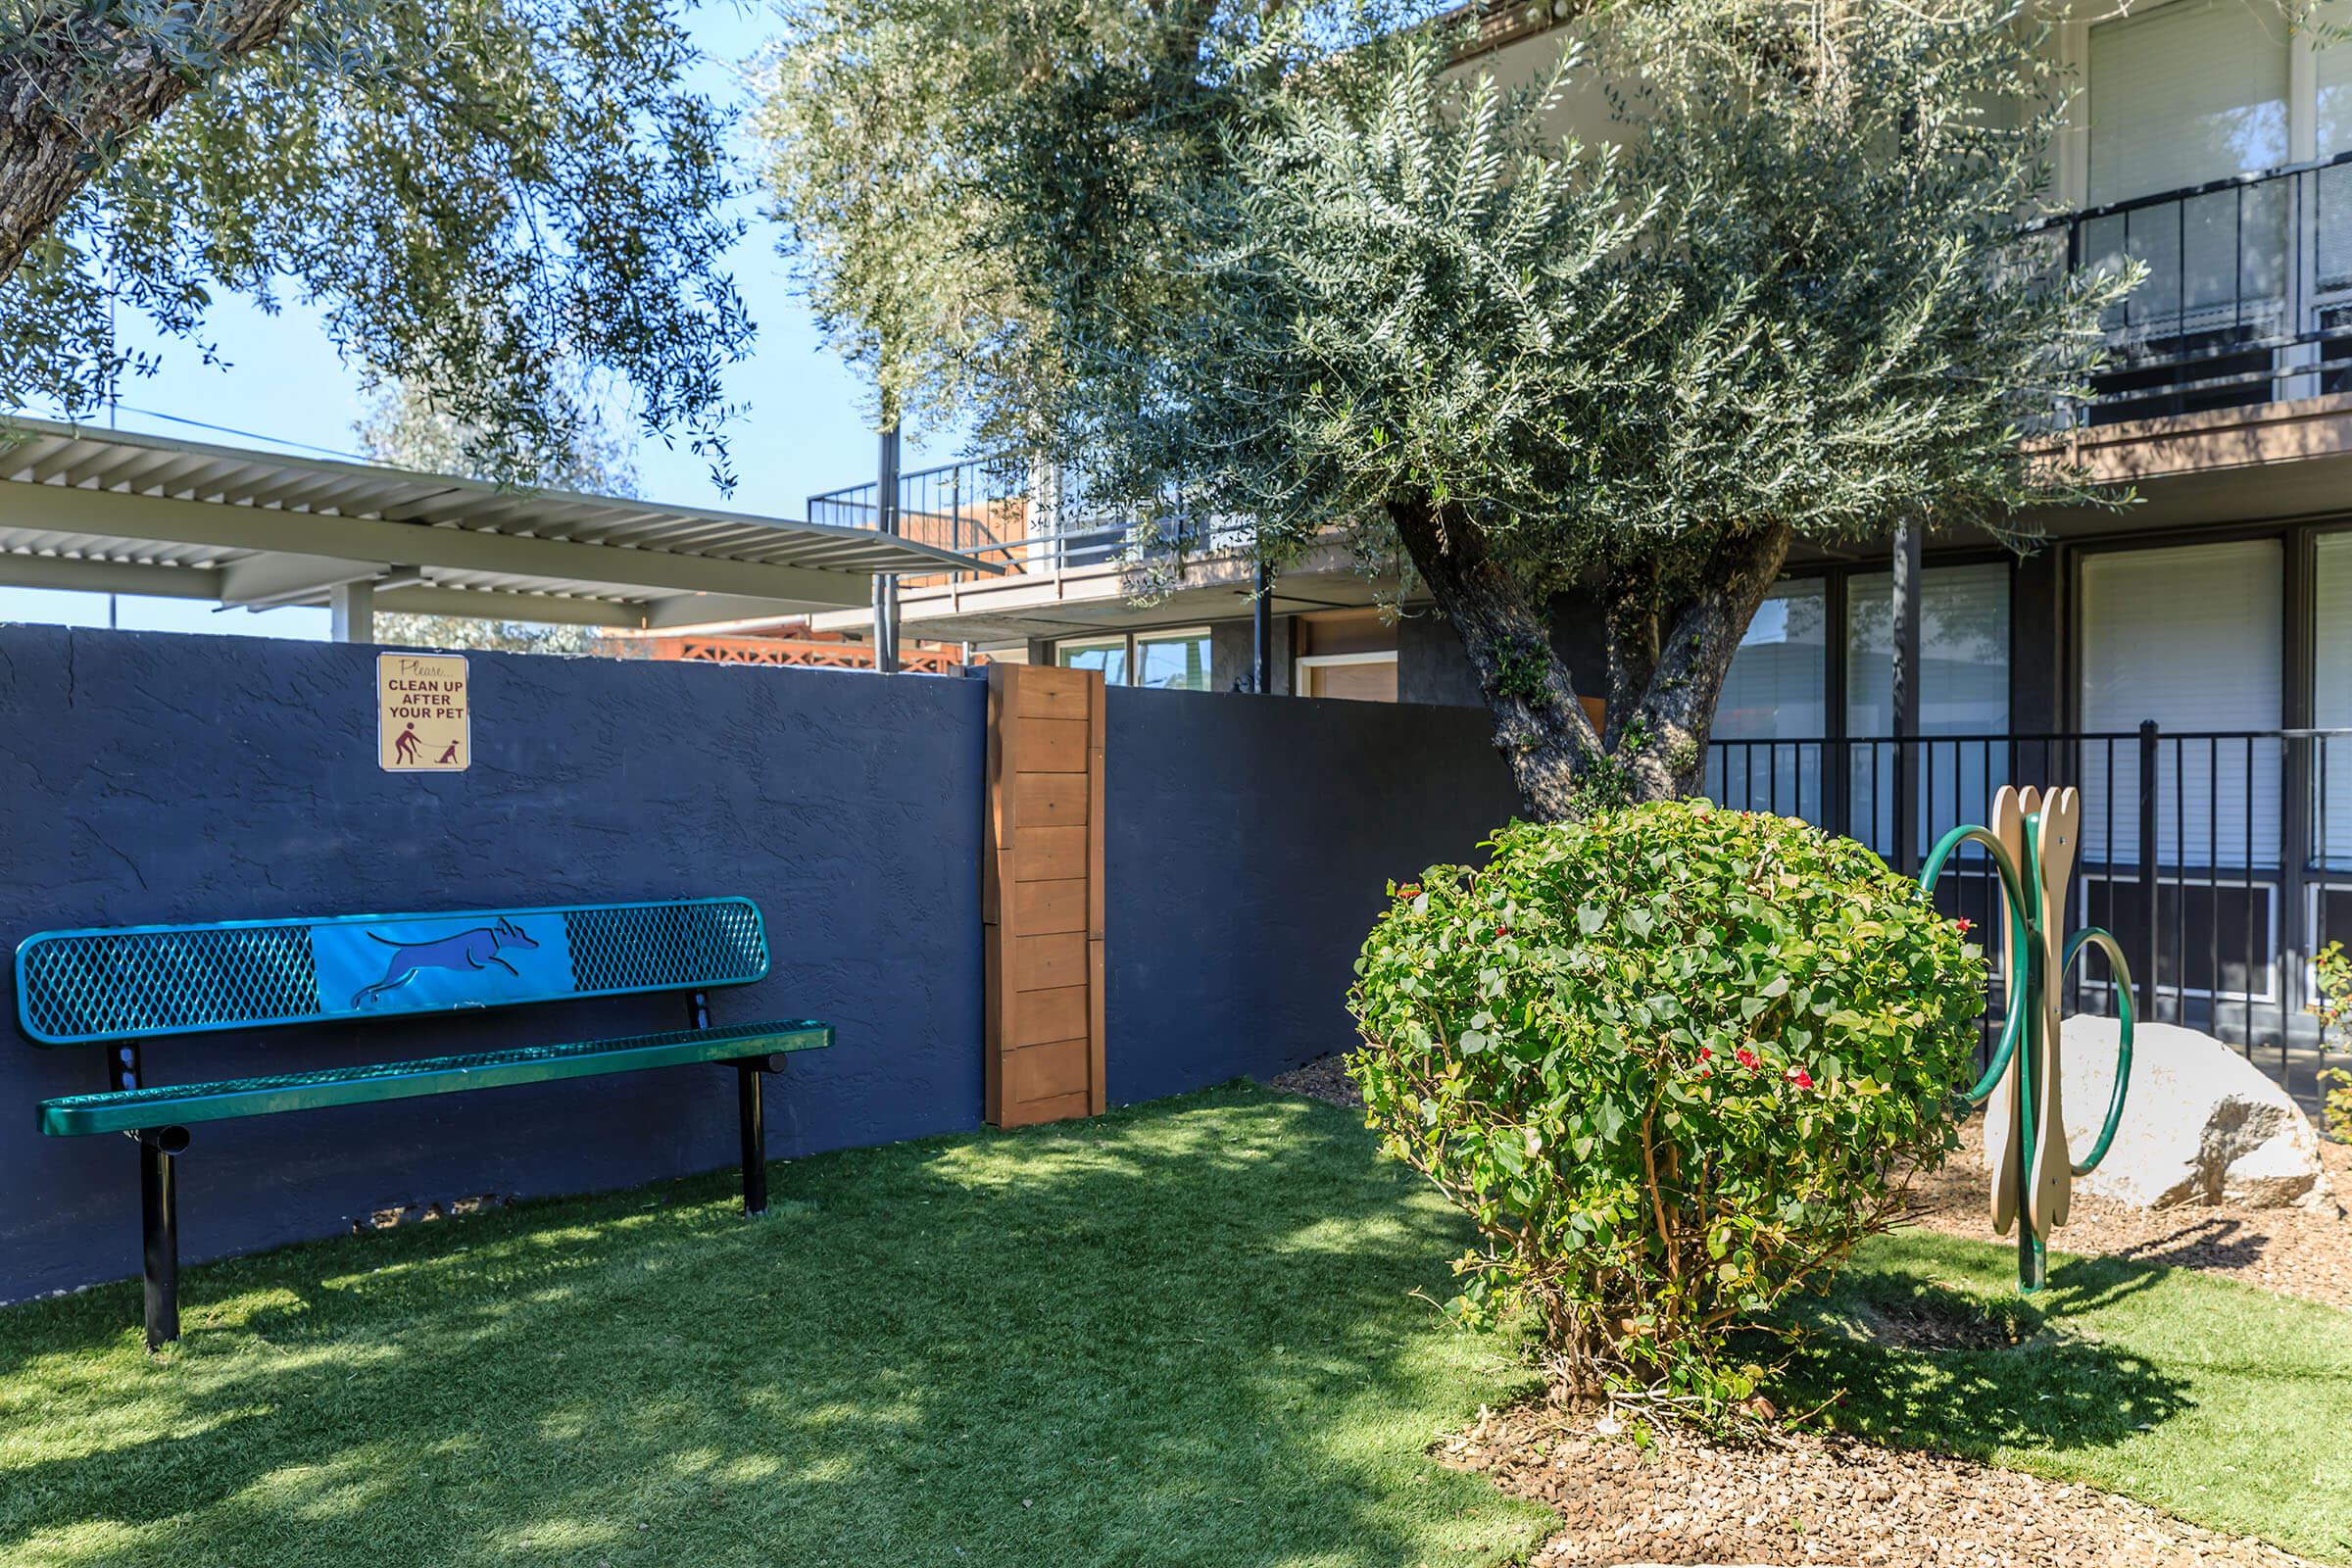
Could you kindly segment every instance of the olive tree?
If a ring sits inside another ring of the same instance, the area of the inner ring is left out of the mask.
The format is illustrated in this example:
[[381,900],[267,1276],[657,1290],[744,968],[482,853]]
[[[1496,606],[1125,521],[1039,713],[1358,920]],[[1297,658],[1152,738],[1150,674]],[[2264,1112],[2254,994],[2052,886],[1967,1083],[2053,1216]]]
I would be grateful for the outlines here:
[[[2037,503],[2109,500],[2024,436],[2076,394],[2100,354],[2099,316],[2132,280],[2128,274],[2068,275],[2030,229],[2065,87],[2034,25],[1997,0],[1942,0],[1901,9],[1853,0],[1618,0],[1582,18],[1554,72],[1522,91],[1493,80],[1446,26],[1337,25],[1318,8],[1210,7],[1154,71],[1085,49],[983,79],[957,76],[931,115],[963,130],[927,156],[924,200],[967,198],[954,245],[897,262],[901,274],[956,267],[959,250],[1018,260],[987,333],[933,337],[911,356],[971,364],[968,342],[1027,372],[970,383],[984,412],[1027,418],[1096,497],[1183,518],[1232,520],[1276,566],[1338,533],[1375,561],[1401,555],[1461,637],[1530,813],[1564,817],[1602,793],[1659,799],[1697,788],[1715,703],[1738,642],[1794,540],[1864,541],[1902,523],[2018,535],[2018,513]],[[876,239],[858,217],[786,201],[834,317],[871,328],[883,292],[830,261]],[[1581,692],[1550,638],[1545,606],[1564,589],[1599,604],[1608,658],[1604,688]],[[1606,95],[1612,133],[1586,147],[1554,133],[1562,105],[1574,94]],[[877,183],[909,167],[910,147],[887,136],[855,151]],[[819,29],[838,57],[870,71],[890,50],[858,52]],[[1598,729],[1579,700],[1605,701]]]
[[584,366],[624,378],[649,428],[684,432],[723,469],[721,368],[744,351],[752,328],[721,261],[743,226],[727,213],[726,114],[685,82],[696,58],[679,0],[0,0],[0,410],[44,403],[79,416],[152,361],[124,347],[126,318],[210,356],[236,357],[203,335],[215,294],[237,292],[271,310],[289,296],[318,308],[338,349],[371,382],[398,378],[466,428],[477,468],[527,472],[531,452],[565,449],[589,416],[565,395],[565,367]]
[[[416,387],[398,383],[383,389],[354,430],[361,451],[374,461],[409,469],[604,496],[633,498],[639,494],[631,440],[611,421],[597,388],[575,370],[558,384],[568,405],[586,414],[567,448],[530,452],[527,467],[493,475],[472,466],[480,436],[438,408]],[[394,612],[376,614],[374,640],[384,644],[561,655],[626,655],[632,646],[584,625]]]

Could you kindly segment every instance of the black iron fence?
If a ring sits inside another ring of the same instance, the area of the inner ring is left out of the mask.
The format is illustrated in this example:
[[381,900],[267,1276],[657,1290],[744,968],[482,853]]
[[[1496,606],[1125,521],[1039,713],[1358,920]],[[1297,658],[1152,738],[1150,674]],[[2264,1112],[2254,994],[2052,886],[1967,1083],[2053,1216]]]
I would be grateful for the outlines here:
[[2352,153],[2105,205],[2039,224],[2039,232],[2063,241],[2067,266],[2096,269],[2136,262],[2147,268],[2145,279],[2105,320],[2114,362],[2094,381],[2097,396],[2082,416],[2094,423],[2270,402],[2352,390]]
[[[989,561],[1014,573],[1055,571],[1248,542],[1246,532],[1194,515],[1178,503],[1149,509],[1106,505],[1086,496],[1071,473],[1011,454],[994,454],[900,474],[897,527],[901,536]],[[807,514],[811,522],[865,528],[878,527],[878,480],[809,496]]]
[[[1726,806],[1794,815],[1869,845],[1901,870],[1916,870],[1937,839],[1957,823],[1985,821],[1992,796],[2003,784],[2079,787],[2085,813],[2067,924],[2104,926],[2120,939],[2133,969],[2139,1015],[2203,1030],[2236,1046],[2301,1099],[2313,1099],[2318,1071],[2342,1061],[2307,1009],[2319,995],[2311,958],[2334,939],[2352,945],[2352,730],[2164,731],[2151,721],[2135,732],[1715,740],[1710,751],[1706,793]],[[1939,904],[1977,922],[1998,966],[1999,882],[1986,855],[1966,848],[1938,884]],[[2089,950],[2066,982],[2072,1010],[2113,1012],[2105,960]]]

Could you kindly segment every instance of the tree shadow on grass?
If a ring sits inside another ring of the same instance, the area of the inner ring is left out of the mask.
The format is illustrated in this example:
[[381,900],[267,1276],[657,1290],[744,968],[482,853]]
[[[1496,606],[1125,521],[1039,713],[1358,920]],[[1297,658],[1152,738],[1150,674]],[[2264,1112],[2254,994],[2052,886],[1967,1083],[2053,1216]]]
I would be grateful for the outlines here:
[[1501,1345],[1446,1329],[1414,1290],[1443,1294],[1459,1222],[1371,1150],[1348,1113],[1239,1089],[1056,1128],[827,1156],[775,1171],[776,1213],[747,1223],[719,1177],[286,1250],[189,1271],[186,1342],[161,1360],[137,1349],[133,1286],[0,1311],[0,1559],[31,1565],[145,1562],[167,1555],[218,1563],[1367,1563],[1494,1560],[1533,1539],[1536,1515],[1423,1458],[1430,1437],[1520,1381]]
[[2123,1259],[2157,1266],[2192,1265],[2212,1269],[2242,1269],[2260,1260],[2269,1249],[2271,1237],[2250,1230],[2242,1220],[2232,1217],[2211,1217],[2190,1221],[2170,1234],[2135,1244],[2113,1254]]
[[1906,1270],[1856,1266],[1838,1278],[1827,1298],[1807,1298],[1788,1314],[1797,1334],[1785,1384],[1796,1407],[1828,1404],[1837,1426],[1882,1440],[1987,1461],[2004,1449],[2060,1452],[2121,1445],[2190,1407],[2189,1383],[2141,1356],[2109,1347],[2082,1333],[2070,1320],[2152,1288],[2165,1271],[2109,1257],[2056,1262],[2046,1292],[2033,1298],[1995,1295],[1942,1283]]

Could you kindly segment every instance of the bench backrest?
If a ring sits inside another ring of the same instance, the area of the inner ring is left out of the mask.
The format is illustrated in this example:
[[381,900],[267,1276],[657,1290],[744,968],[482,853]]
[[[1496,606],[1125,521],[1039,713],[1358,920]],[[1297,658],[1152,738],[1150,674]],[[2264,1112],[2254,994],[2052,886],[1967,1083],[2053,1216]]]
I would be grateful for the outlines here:
[[19,1016],[26,1035],[43,1044],[66,1045],[281,1024],[442,1011],[586,997],[744,984],[765,977],[770,959],[759,907],[745,898],[42,932],[20,944],[16,959]]

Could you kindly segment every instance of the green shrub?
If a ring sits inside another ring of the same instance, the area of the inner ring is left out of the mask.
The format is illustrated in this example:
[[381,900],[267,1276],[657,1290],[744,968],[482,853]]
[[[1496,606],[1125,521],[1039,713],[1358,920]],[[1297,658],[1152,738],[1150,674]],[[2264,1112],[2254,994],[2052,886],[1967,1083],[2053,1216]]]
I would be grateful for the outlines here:
[[[2348,956],[2340,943],[2331,941],[2313,960],[2321,999],[2308,1008],[2321,1022],[2324,1041],[2343,1042],[2348,1018],[2352,1018],[2352,956]],[[2332,1138],[2352,1143],[2352,1074],[2340,1068],[2324,1070],[2319,1080],[2328,1087],[2323,1107],[2325,1125]]]
[[1751,1396],[1760,1370],[1731,1366],[1725,1336],[1809,1280],[1822,1284],[1854,1245],[1899,1218],[1909,1171],[1936,1166],[1957,1143],[1952,1102],[1973,1057],[1986,971],[1980,949],[1865,848],[1789,819],[1672,801],[1600,811],[1576,824],[1514,824],[1494,834],[1485,867],[1439,866],[1402,888],[1366,940],[1350,1001],[1365,1042],[1348,1063],[1387,1149],[1423,1172],[1476,1220],[1487,1246],[1460,1261],[1466,1309],[1524,1307],[1534,1311],[1573,1387],[1637,1384],[1713,1404]]

